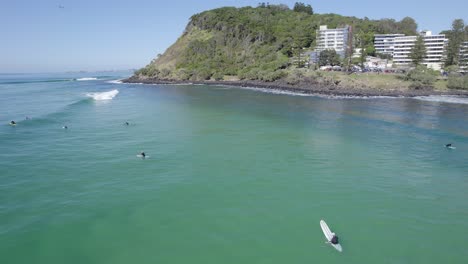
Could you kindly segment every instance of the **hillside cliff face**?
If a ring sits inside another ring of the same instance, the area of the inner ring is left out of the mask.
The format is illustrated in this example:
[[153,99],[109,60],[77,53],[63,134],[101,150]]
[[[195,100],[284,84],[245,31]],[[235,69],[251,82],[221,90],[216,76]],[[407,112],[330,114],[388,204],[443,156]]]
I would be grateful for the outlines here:
[[[325,24],[332,28],[347,25],[352,25],[355,31],[366,36],[367,45],[372,44],[372,37],[374,33],[395,33],[405,26],[406,21],[396,22],[390,19],[375,21],[331,14],[320,15],[295,12],[283,5],[252,8],[248,7],[238,8],[228,7],[202,12],[191,17],[190,21],[181,37],[161,55],[154,59],[146,66],[135,73],[134,79],[151,79],[185,81],[222,80],[227,76],[234,76],[242,80],[252,80],[273,81],[285,77],[293,62],[292,58],[300,52],[314,47],[315,39],[315,31],[321,24]],[[411,30],[412,26],[406,26],[405,30]]]

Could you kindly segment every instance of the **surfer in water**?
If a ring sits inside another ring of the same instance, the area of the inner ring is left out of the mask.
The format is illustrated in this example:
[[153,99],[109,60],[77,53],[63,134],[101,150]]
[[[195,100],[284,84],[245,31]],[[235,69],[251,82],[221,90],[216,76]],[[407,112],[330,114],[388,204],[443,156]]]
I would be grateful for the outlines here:
[[446,144],[445,147],[447,148],[451,148],[452,146],[452,144],[450,143],[448,144]]
[[141,152],[140,154],[142,158],[145,158],[146,156],[145,152]]
[[335,233],[332,233],[332,236],[333,234],[331,241],[330,239],[330,243],[335,244],[333,245],[339,244],[338,235],[337,237]]
[[129,122],[125,122],[125,125],[128,126],[129,126]]
[[15,121],[11,121],[10,124],[11,125],[16,125],[16,122]]
[[63,125],[63,129],[67,129],[69,128],[65,125],[64,127]]

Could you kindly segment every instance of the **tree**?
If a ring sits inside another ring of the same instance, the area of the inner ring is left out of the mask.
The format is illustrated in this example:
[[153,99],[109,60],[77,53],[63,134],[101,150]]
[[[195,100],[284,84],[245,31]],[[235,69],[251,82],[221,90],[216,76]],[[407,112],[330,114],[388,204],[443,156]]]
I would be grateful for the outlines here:
[[422,36],[418,36],[416,40],[415,44],[412,49],[410,55],[410,57],[414,65],[417,66],[421,64],[426,56],[426,48],[424,42],[424,40]]
[[449,41],[448,45],[447,50],[446,66],[454,65],[458,65],[460,60],[459,61],[460,49],[461,45],[464,40],[465,36],[465,28],[464,21],[461,19],[455,19],[452,24],[452,28],[448,35]]
[[417,24],[415,20],[413,18],[409,17],[404,17],[399,23],[398,21],[398,26],[399,32],[404,34],[407,35],[415,35],[417,32]]
[[329,50],[324,50],[320,52],[319,57],[319,66],[325,66],[329,65],[333,66],[341,64],[340,63],[340,58],[336,51],[332,49],[327,49]]
[[305,4],[300,2],[296,2],[294,6],[293,11],[298,12],[303,12],[312,15],[313,13],[313,7],[312,9],[311,5],[305,5]]

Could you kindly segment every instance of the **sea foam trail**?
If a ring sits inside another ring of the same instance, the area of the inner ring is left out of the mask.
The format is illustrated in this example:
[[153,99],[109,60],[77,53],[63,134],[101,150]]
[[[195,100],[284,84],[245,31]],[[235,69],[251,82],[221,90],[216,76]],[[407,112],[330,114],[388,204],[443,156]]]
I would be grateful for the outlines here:
[[[296,91],[291,91],[275,89],[264,88],[248,87],[235,87],[238,88],[248,90],[258,91],[259,92],[272,94],[283,95],[296,96],[317,97],[327,99],[391,99],[398,98],[400,97],[384,96],[367,96],[339,95],[330,95],[318,93],[307,93],[299,91],[295,92]],[[218,85],[218,86],[225,87],[228,89],[233,87],[234,86],[225,85],[227,86],[222,85]]]
[[115,80],[107,81],[107,83],[116,84],[122,84],[123,83],[121,79],[119,79]]
[[83,78],[77,78],[76,81],[85,81],[96,80],[99,78],[93,77],[85,77]]
[[468,97],[453,96],[443,95],[433,95],[431,96],[423,96],[413,97],[416,99],[426,101],[443,103],[462,104],[468,104]]
[[89,97],[93,98],[93,99],[98,101],[105,100],[112,100],[119,92],[119,91],[115,89],[110,91],[105,92],[93,93],[87,93],[86,95]]

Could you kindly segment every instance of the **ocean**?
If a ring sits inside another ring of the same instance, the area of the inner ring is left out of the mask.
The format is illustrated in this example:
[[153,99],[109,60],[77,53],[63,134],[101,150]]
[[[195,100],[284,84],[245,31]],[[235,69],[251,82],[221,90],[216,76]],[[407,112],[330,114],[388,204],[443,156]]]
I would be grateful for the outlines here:
[[[402,263],[466,263],[468,255],[468,98],[436,96],[416,98],[366,98],[311,96],[258,89],[245,89],[223,86],[121,84],[117,80],[129,76],[130,72],[31,74],[0,74],[0,263],[113,263]],[[339,237],[344,250],[341,254],[327,244],[319,224],[322,218]],[[149,156],[145,160],[136,156],[143,151]],[[450,142],[456,149],[444,148]],[[16,126],[8,125],[14,119]]]

